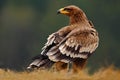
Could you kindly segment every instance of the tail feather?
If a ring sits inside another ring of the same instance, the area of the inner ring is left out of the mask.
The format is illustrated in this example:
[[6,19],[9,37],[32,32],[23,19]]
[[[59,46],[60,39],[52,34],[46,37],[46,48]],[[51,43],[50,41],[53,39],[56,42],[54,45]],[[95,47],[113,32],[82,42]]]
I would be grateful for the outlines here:
[[51,68],[54,63],[54,62],[50,60],[47,56],[41,55],[35,57],[34,56],[33,61],[27,68],[28,69],[40,68],[44,68],[47,69]]

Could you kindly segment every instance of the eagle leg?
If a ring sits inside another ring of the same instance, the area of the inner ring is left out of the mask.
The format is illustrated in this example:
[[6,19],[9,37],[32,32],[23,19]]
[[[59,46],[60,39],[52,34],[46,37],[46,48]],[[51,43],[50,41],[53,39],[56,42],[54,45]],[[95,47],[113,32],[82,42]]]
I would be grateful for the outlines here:
[[72,68],[72,63],[70,61],[67,66],[67,71],[70,72]]
[[54,65],[55,70],[57,71],[66,70],[67,68],[67,63],[62,62],[58,61],[60,62],[56,62]]
[[81,69],[82,71],[85,66],[87,62],[87,60],[85,59],[76,59],[73,63],[72,68],[73,66],[73,73],[77,73],[81,71]]

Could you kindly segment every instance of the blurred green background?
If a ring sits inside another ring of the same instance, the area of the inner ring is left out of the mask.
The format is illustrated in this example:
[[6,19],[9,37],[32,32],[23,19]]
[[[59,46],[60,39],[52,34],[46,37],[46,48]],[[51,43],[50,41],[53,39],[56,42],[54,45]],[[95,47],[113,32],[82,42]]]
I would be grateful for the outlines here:
[[89,68],[96,69],[102,66],[110,65],[108,64],[113,64],[117,67],[120,67],[120,29],[120,15],[119,17],[120,11],[120,0],[0,0],[0,68],[9,68],[15,70],[22,70],[31,62],[31,58],[36,55],[40,54],[41,50],[41,49],[46,41],[47,36],[68,24],[68,18],[62,15],[56,15],[56,11],[60,8],[69,5],[73,4],[79,6],[86,14],[89,19],[94,23],[95,27],[99,33],[100,40],[100,44],[95,53],[89,58],[88,65],[87,65]]

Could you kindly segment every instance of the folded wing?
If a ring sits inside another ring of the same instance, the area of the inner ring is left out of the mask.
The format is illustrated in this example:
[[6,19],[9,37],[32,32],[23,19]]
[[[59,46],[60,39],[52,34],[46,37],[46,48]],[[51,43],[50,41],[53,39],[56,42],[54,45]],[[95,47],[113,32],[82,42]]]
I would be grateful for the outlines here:
[[76,29],[70,32],[59,44],[53,47],[47,52],[47,57],[48,55],[49,59],[58,62],[56,61],[61,61],[67,63],[73,61],[77,58],[86,59],[93,53],[98,46],[98,35],[94,28],[89,28],[91,29],[82,30]]

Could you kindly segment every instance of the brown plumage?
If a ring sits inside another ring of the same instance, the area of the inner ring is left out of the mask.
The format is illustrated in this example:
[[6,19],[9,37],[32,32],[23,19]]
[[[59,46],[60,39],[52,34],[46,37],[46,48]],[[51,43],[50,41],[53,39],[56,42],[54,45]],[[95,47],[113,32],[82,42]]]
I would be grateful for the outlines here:
[[[64,63],[72,63],[73,65],[73,70],[76,71],[77,71],[83,68],[86,62],[86,61],[91,54],[95,51],[98,46],[99,38],[98,39],[98,34],[93,25],[91,21],[88,20],[85,14],[81,9],[76,6],[72,5],[65,7],[58,10],[58,11],[59,14],[63,14],[69,17],[70,18],[69,25],[64,27],[56,32],[52,34],[48,37],[47,42],[43,48],[41,54],[37,57],[34,60],[29,66],[28,68],[34,68],[32,67],[43,68],[50,68],[55,62],[60,71],[60,69],[62,69],[62,68],[64,64],[64,68],[66,68],[65,66],[66,64]],[[58,67],[62,67],[60,68]]]

